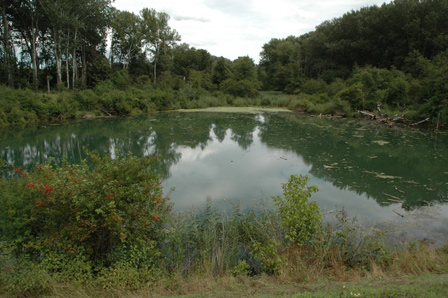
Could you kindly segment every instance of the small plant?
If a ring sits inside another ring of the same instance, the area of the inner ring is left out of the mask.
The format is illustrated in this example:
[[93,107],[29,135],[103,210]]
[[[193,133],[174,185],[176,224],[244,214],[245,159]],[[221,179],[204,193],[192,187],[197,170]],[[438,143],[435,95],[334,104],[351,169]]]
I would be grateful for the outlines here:
[[280,244],[276,240],[271,239],[266,243],[261,243],[256,240],[252,242],[252,255],[261,262],[261,264],[263,271],[269,274],[279,274],[283,263],[282,259],[278,252],[278,248]]
[[244,260],[240,260],[237,265],[233,268],[232,274],[235,276],[246,276],[250,274],[250,270],[251,266]]
[[318,191],[318,186],[308,186],[309,178],[310,177],[301,175],[300,176],[292,175],[288,181],[288,183],[282,184],[283,192],[283,198],[279,196],[273,197],[273,199],[278,208],[279,216],[281,220],[281,223],[285,230],[285,238],[293,243],[301,245],[307,241],[317,232],[321,229],[322,214],[320,212],[320,206],[315,202],[308,201],[313,193]]

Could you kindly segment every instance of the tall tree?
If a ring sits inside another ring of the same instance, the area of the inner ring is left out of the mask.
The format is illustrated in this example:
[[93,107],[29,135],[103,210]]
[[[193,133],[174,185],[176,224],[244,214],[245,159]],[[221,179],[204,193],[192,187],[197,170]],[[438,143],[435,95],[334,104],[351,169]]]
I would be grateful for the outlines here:
[[122,63],[123,69],[127,69],[132,59],[140,50],[142,45],[141,22],[139,16],[127,11],[123,11],[115,10],[112,15],[113,16],[111,25],[112,29],[112,35],[110,56],[111,64],[114,65],[117,57],[119,63]]
[[[74,10],[72,15],[73,23],[74,35],[72,51],[72,83],[73,89],[76,85],[77,71],[77,52],[81,52],[82,70],[82,87],[86,86],[87,78],[87,64],[88,66],[87,56],[88,48],[90,48],[90,52],[96,52],[98,45],[105,52],[105,42],[107,35],[107,30],[110,23],[111,11],[111,0],[77,0],[82,2],[78,2],[78,5],[82,5],[82,8]],[[90,64],[94,62],[96,54],[91,56]]]
[[23,53],[28,53],[31,59],[32,77],[32,84],[34,89],[37,90],[38,86],[39,54],[38,56],[39,39],[41,39],[45,33],[45,19],[39,0],[24,0],[15,2],[13,6],[13,22],[15,29],[18,33]]
[[157,12],[153,9],[144,8],[140,13],[142,21],[141,24],[141,29],[145,50],[149,54],[153,64],[153,75],[154,83],[156,83],[157,77],[157,64],[160,57],[162,55],[166,56],[169,50],[173,48],[176,43],[181,40],[180,36],[176,30],[170,28],[168,24],[170,17],[169,15],[163,12]]
[[15,64],[14,49],[12,32],[10,29],[10,21],[9,19],[11,15],[11,11],[13,2],[12,0],[0,0],[1,18],[2,18],[1,23],[1,30],[3,50],[4,60],[7,72],[7,79],[9,87],[14,87],[14,74]]
[[63,46],[64,30],[68,27],[69,23],[69,19],[68,17],[70,9],[71,1],[59,0],[39,0],[46,14],[50,21],[52,45],[53,49],[53,53],[56,63],[56,71],[57,85],[62,87],[62,66]]
[[233,65],[232,69],[233,73],[233,78],[237,81],[245,80],[253,81],[257,80],[256,73],[256,69],[254,61],[248,56],[242,56],[244,57],[239,57],[235,60],[233,61]]
[[218,86],[224,81],[229,78],[231,77],[231,71],[228,65],[228,61],[225,57],[220,57],[216,62],[213,69],[212,74],[212,83]]
[[263,88],[266,89],[284,91],[288,89],[294,89],[295,84],[303,80],[304,72],[302,65],[304,61],[302,58],[302,46],[299,38],[292,36],[290,36],[285,39],[273,39],[268,43],[264,45],[261,53],[260,68],[260,78],[263,83]]

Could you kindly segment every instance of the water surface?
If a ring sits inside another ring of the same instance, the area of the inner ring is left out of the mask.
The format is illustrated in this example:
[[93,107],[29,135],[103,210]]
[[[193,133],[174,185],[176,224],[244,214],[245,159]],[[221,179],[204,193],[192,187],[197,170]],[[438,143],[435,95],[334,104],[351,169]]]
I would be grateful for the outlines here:
[[312,184],[317,184],[321,191],[312,197],[326,210],[343,207],[349,214],[367,222],[388,223],[397,226],[412,223],[412,227],[417,236],[438,238],[447,234],[448,212],[448,137],[446,132],[425,131],[414,129],[390,128],[356,120],[337,120],[303,117],[290,113],[213,113],[197,112],[191,113],[173,112],[140,117],[79,121],[66,124],[23,128],[9,128],[0,130],[0,157],[17,166],[31,168],[51,157],[58,164],[64,156],[73,164],[87,157],[82,147],[113,156],[130,152],[137,156],[160,154],[161,162],[157,169],[163,180],[166,190],[176,187],[170,195],[178,211],[202,205],[208,196],[223,209],[231,208],[232,204],[241,204],[245,209],[255,206],[263,200],[269,203],[272,196],[281,194],[281,183],[285,183],[291,174],[305,174],[310,176]]

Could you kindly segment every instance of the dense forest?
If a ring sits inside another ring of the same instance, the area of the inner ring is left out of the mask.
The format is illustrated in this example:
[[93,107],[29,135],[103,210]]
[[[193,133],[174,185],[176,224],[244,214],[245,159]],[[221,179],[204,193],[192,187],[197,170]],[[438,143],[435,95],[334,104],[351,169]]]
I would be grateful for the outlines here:
[[[359,110],[375,111],[379,105],[384,112],[414,121],[427,118],[434,123],[441,119],[446,124],[448,112],[448,0],[397,0],[381,6],[372,6],[348,12],[341,17],[326,21],[307,34],[271,40],[262,47],[259,66],[247,55],[232,61],[223,57],[216,57],[204,49],[197,49],[181,42],[181,38],[177,31],[169,26],[170,15],[148,8],[142,9],[139,14],[114,9],[111,0],[25,0],[21,1],[1,0],[0,5],[1,12],[0,49],[0,79],[5,85],[0,87],[0,125],[15,124],[80,117],[87,114],[100,115],[142,113],[154,110],[229,105],[249,105],[282,106],[298,111],[347,116],[352,116]],[[290,94],[289,100],[278,100],[278,93]]]

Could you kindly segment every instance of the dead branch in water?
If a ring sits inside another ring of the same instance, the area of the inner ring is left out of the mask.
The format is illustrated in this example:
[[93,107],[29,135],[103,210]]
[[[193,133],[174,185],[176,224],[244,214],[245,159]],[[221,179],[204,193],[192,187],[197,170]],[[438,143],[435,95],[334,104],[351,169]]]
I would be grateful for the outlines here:
[[413,127],[421,124],[426,122],[430,120],[430,118],[427,118],[423,120],[416,123],[410,124],[411,127]]
[[[378,114],[368,111],[364,111],[358,110],[358,113],[363,115],[366,116],[370,117],[371,120],[374,120],[390,125],[396,124],[398,122],[406,122],[406,120],[403,116],[409,112],[401,113],[405,110],[404,109],[397,114],[390,118],[385,114],[383,116],[379,103],[377,107]],[[415,123],[409,124],[412,127],[416,126],[429,121],[430,119],[431,118],[427,118],[423,120]]]

